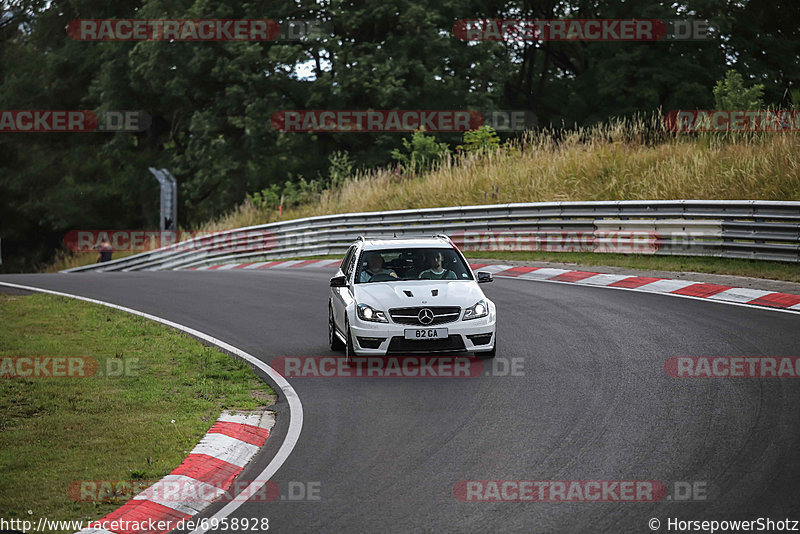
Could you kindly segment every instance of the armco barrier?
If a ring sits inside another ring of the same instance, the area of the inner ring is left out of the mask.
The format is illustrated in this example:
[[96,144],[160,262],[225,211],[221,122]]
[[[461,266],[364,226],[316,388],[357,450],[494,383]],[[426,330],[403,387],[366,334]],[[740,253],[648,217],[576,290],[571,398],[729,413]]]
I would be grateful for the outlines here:
[[155,250],[108,262],[70,269],[63,272],[183,269],[233,261],[260,261],[300,256],[341,255],[357,236],[381,237],[447,234],[465,251],[515,250],[580,251],[728,257],[800,262],[800,202],[675,200],[671,201],[557,202],[505,204],[341,214],[305,218],[230,230],[192,239]]

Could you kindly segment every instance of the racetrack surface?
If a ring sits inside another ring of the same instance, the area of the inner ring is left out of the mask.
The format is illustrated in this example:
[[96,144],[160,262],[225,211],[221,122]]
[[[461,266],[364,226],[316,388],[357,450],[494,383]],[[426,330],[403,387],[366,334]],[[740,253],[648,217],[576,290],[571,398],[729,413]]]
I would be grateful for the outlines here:
[[[800,416],[800,379],[678,379],[667,376],[663,363],[671,356],[800,356],[800,316],[710,302],[602,288],[500,278],[482,288],[498,304],[498,358],[522,358],[523,376],[486,376],[452,379],[290,378],[303,404],[304,422],[298,445],[273,479],[284,489],[291,483],[319,483],[320,501],[247,502],[232,517],[268,517],[273,532],[480,531],[570,532],[649,532],[648,519],[659,518],[665,532],[667,518],[710,520],[800,518]],[[238,272],[150,272],[1,276],[0,281],[35,286],[100,299],[157,315],[213,335],[269,363],[278,356],[333,356],[326,343],[328,282],[333,270],[309,268]],[[709,487],[706,501],[638,503],[459,502],[453,495],[453,486],[461,480],[661,480],[671,495],[674,482],[701,482]],[[279,400],[277,425],[266,448],[241,477],[255,477],[278,448],[290,414]]]

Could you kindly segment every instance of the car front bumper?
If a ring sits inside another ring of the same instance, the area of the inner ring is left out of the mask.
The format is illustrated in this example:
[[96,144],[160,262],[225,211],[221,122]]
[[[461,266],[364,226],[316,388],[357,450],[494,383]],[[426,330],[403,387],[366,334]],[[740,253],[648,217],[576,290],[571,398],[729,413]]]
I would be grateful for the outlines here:
[[[350,324],[356,354],[362,356],[396,354],[421,354],[471,352],[487,352],[492,350],[495,344],[496,316],[494,305],[490,305],[490,313],[485,317],[466,321],[460,320],[428,327],[415,326],[395,323],[379,323],[364,321],[355,316]],[[428,341],[404,340],[405,329],[420,329],[422,328],[447,328],[449,337],[447,340]]]

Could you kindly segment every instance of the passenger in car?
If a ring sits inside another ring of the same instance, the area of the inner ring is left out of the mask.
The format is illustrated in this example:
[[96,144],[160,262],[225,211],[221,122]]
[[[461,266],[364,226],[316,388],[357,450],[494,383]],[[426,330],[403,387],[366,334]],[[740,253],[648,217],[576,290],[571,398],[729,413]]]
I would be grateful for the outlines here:
[[435,280],[452,279],[458,279],[454,271],[448,269],[444,269],[442,265],[444,261],[444,253],[436,251],[431,259],[431,268],[424,271],[419,275],[419,279],[431,279]]

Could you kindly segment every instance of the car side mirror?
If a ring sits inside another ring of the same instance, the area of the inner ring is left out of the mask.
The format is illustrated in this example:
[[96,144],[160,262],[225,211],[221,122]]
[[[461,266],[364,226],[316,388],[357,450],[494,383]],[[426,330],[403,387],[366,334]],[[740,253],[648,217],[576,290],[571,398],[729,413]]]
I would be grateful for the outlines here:
[[330,279],[330,287],[346,287],[348,286],[347,277],[345,276],[337,276]]
[[477,274],[477,279],[478,283],[484,283],[493,282],[493,277],[492,273],[484,271],[478,271]]

